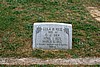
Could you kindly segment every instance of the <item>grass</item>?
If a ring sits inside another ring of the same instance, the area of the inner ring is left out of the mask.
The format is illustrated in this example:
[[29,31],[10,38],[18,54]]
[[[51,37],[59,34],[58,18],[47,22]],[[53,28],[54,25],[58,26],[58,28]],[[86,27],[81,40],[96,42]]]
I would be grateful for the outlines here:
[[[87,0],[45,0],[47,1],[43,0],[0,0],[0,57],[28,57],[47,58],[66,58],[89,57],[100,57],[100,22],[97,21],[93,18],[91,16],[84,6],[82,5],[90,6],[94,6],[99,7],[100,3],[99,0],[88,0],[88,3]],[[41,21],[49,22],[47,21],[65,23],[69,23],[73,25],[73,49],[69,50],[49,50],[38,50],[40,49],[33,50],[32,47],[32,33],[33,23],[38,22],[43,22]]]

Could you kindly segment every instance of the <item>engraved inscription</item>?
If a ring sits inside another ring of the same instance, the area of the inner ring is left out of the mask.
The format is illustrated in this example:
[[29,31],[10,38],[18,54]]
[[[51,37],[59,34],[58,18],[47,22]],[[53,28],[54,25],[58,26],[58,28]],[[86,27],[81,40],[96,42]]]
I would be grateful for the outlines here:
[[[45,32],[43,36],[42,37],[44,38],[41,39],[41,43],[36,42],[39,44],[37,45],[46,45],[50,47],[48,48],[57,48],[59,46],[65,46],[66,45],[67,47],[68,43],[67,44],[63,44],[63,41],[61,35],[63,35],[58,32],[62,32],[62,31],[66,33],[65,31],[66,30],[62,28],[58,28],[48,27],[37,27],[38,33],[41,32]],[[66,35],[68,35],[67,33]],[[37,39],[37,41],[38,41],[38,40]]]
[[51,49],[66,49],[71,48],[70,45],[71,44],[70,41],[71,41],[70,38],[71,40],[70,35],[70,31],[71,31],[67,25],[59,25],[55,24],[57,25],[53,24],[42,24],[44,25],[38,24],[40,25],[37,25],[34,27],[36,35],[35,33],[34,36],[35,37],[34,40],[34,47],[36,48]]

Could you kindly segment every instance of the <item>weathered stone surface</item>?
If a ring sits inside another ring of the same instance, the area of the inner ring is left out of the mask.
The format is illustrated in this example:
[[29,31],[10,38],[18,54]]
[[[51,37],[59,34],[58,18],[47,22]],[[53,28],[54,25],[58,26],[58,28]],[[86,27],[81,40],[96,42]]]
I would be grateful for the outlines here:
[[100,58],[92,57],[91,58],[89,57],[87,58],[77,58],[73,59],[75,58],[71,58],[61,59],[62,58],[56,59],[47,59],[43,60],[45,59],[31,58],[0,58],[0,64],[3,65],[1,64],[12,65],[28,65],[37,64],[42,65],[47,64],[60,65],[96,65],[100,64]]
[[34,27],[33,30],[34,28],[33,35],[33,48],[46,49],[71,49],[72,47],[72,25],[71,24],[57,23],[34,23]]

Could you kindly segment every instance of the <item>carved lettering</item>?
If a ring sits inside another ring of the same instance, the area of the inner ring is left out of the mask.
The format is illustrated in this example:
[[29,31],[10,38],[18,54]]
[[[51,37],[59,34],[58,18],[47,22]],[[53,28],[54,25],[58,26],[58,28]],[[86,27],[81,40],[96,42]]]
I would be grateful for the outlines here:
[[53,23],[42,23],[44,24],[40,23],[35,23],[33,37],[33,47],[36,48],[40,48],[47,49],[45,48],[50,49],[71,49],[72,47],[72,40],[71,42],[72,38],[72,27],[69,23],[67,26],[67,24]]

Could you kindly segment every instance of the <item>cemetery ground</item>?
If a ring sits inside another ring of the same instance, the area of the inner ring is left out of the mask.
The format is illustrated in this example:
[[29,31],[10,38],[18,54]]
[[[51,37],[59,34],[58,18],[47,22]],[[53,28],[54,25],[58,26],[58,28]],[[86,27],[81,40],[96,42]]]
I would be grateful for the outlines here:
[[[90,13],[88,9],[85,7],[96,7],[100,12],[100,1],[98,0],[59,0],[20,0],[0,0],[0,57],[5,58],[5,57],[9,58],[11,57],[18,58],[29,57],[45,59],[50,58],[76,58],[95,57],[100,57],[100,21],[96,20]],[[38,49],[34,50],[32,48],[32,39],[33,23],[38,22],[43,22],[41,21],[50,22],[54,22],[69,23],[73,25],[73,37],[72,42],[73,40],[72,49],[64,50],[42,50]],[[100,17],[99,15],[98,17]]]

